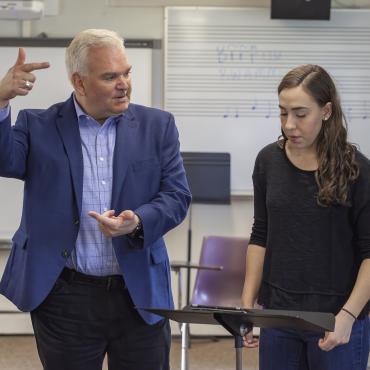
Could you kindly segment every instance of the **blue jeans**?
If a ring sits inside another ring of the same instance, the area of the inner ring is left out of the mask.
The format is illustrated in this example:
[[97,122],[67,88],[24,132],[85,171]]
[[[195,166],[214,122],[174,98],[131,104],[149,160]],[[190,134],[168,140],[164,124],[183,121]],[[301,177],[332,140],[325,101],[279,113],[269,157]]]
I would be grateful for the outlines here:
[[318,341],[323,335],[318,333],[305,331],[291,330],[261,329],[260,338],[260,348],[259,352],[260,362],[260,370],[366,370],[369,353],[369,319],[355,320],[352,331],[349,343],[335,347],[334,349],[328,352],[322,351],[318,345]]

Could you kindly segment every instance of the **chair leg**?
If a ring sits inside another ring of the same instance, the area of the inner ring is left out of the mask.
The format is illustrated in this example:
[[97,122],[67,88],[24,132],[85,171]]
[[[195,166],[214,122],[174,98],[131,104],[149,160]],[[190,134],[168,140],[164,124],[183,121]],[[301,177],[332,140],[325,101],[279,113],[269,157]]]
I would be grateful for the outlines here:
[[182,340],[181,349],[181,370],[188,370],[189,368],[188,358],[189,338],[189,324],[187,323],[182,323],[181,328],[181,336]]

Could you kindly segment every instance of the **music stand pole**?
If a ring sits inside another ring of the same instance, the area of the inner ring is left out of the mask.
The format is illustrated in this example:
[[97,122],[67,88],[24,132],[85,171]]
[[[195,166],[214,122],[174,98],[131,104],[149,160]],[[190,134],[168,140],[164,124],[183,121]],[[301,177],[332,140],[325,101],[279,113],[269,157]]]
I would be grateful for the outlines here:
[[234,336],[235,342],[235,350],[236,366],[236,370],[242,370],[242,366],[243,366],[242,362],[243,346],[243,338],[239,336]]
[[215,313],[214,317],[234,338],[235,355],[236,365],[236,370],[242,370],[243,366],[243,336],[245,335],[253,329],[253,325],[249,323],[235,323],[233,319],[230,323],[227,317],[222,315],[223,314],[219,314]]
[[[187,261],[189,265],[191,263],[192,245],[192,204],[190,204],[189,209],[188,231],[187,250]],[[187,271],[186,292],[186,305],[189,305],[190,301],[190,277],[191,279],[190,273],[190,269],[188,266]]]

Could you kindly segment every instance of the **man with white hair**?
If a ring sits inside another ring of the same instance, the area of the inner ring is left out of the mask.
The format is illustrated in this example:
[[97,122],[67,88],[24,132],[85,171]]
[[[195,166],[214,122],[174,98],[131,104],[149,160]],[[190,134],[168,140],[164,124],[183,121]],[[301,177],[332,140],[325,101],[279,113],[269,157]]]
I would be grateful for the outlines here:
[[40,359],[45,370],[100,370],[106,354],[109,370],[169,370],[170,329],[168,321],[138,308],[151,307],[173,308],[169,263],[163,235],[181,222],[185,217],[191,198],[179,149],[178,134],[172,114],[130,103],[131,87],[131,68],[126,55],[122,39],[113,31],[89,29],[81,32],[73,39],[66,52],[66,65],[74,91],[70,98],[47,109],[29,109],[21,111],[14,126],[10,122],[10,99],[30,93],[35,82],[34,70],[47,68],[49,63],[25,63],[25,51],[20,47],[17,61],[0,82],[0,175],[24,180],[24,202],[21,223],[13,238],[12,250],[0,286],[0,291],[23,311],[30,311]]

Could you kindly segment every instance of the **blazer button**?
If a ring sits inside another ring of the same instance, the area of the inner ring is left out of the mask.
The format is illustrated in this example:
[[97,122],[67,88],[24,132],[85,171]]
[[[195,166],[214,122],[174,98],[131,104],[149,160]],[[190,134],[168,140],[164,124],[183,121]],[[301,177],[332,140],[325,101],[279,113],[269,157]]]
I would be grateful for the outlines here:
[[62,257],[67,258],[70,256],[70,252],[67,250],[63,250],[62,253]]
[[79,225],[80,222],[79,219],[77,219],[74,221],[74,225]]

